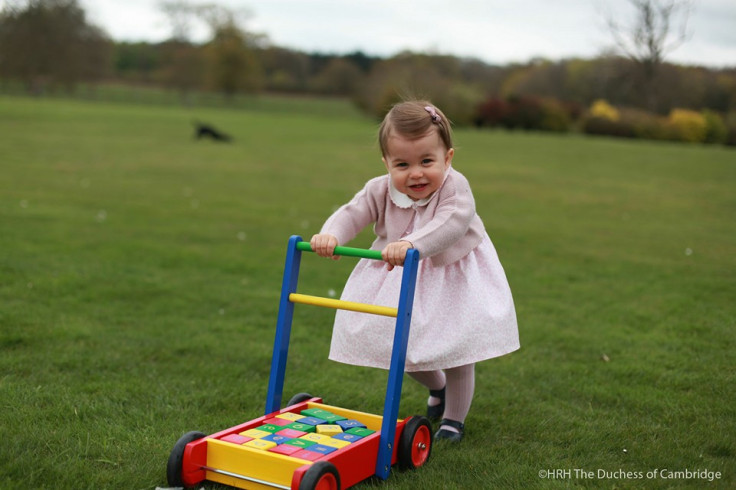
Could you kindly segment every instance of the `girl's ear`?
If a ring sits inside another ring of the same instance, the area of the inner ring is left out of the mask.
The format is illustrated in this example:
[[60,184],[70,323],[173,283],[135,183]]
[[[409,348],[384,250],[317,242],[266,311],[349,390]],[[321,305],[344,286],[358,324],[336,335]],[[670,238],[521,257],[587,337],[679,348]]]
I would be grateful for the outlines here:
[[381,159],[385,166],[388,172],[389,170],[390,172],[389,166],[387,162],[385,157],[381,157],[383,158]]
[[451,165],[454,154],[454,148],[450,148],[447,152],[445,156],[445,169],[449,168],[450,164]]

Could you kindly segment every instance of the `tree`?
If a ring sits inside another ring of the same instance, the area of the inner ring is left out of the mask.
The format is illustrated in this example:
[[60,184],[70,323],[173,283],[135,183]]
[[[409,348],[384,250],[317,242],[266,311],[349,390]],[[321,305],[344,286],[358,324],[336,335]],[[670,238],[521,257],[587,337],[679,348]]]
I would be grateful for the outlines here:
[[692,0],[627,0],[633,9],[633,17],[630,22],[620,21],[611,14],[607,15],[607,24],[616,45],[627,57],[636,62],[647,102],[648,109],[655,110],[657,106],[655,88],[660,69],[667,55],[686,41],[690,36],[687,25],[692,8]]
[[25,1],[7,2],[0,14],[0,76],[21,80],[32,93],[40,93],[47,87],[53,88],[60,86],[72,91],[78,82],[84,80],[97,80],[105,75],[111,66],[112,44],[105,32],[86,21],[85,13],[77,4],[76,0],[29,0]]

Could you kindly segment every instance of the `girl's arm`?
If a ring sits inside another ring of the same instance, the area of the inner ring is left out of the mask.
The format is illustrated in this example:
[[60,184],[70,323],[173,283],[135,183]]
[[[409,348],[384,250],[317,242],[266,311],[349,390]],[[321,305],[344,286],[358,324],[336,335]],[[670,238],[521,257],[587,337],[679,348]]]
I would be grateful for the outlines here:
[[357,193],[351,201],[341,207],[328,218],[322,227],[319,235],[328,234],[337,239],[338,245],[344,245],[354,238],[364,227],[378,220],[379,208],[377,201],[382,183],[380,177],[369,181],[362,190]]

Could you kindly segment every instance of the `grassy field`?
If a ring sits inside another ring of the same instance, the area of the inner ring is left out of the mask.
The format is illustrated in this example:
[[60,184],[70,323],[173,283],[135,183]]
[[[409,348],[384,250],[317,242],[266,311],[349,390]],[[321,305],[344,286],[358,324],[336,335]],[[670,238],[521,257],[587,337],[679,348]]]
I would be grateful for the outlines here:
[[[211,433],[263,415],[285,247],[289,234],[312,235],[329,213],[382,170],[373,136],[376,125],[341,102],[265,99],[241,111],[2,97],[0,109],[0,488],[149,489],[166,486],[165,466],[172,444],[190,429]],[[736,151],[723,148],[534,134],[458,130],[455,166],[471,180],[479,212],[499,252],[515,296],[522,343],[519,353],[478,364],[476,394],[461,446],[436,445],[429,464],[415,473],[393,472],[388,482],[368,481],[361,488],[434,489],[599,487],[604,488],[734,488],[736,479]],[[333,312],[317,308],[297,308],[284,396],[306,390],[337,406],[380,413],[386,379],[384,371],[343,366],[326,360]],[[323,296],[340,290],[354,260],[331,261],[305,256],[299,291]],[[229,146],[191,139],[193,119],[211,122],[235,136]],[[409,378],[404,385],[400,415],[423,414],[426,392]],[[369,246],[370,233],[363,233],[354,245]]]

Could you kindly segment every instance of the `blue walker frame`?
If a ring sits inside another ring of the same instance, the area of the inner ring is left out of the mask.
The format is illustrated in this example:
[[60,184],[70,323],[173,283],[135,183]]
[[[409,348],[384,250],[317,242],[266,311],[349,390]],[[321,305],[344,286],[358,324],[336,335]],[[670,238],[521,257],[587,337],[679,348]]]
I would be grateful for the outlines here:
[[[401,393],[412,312],[419,257],[419,252],[414,249],[408,249],[404,264],[402,278],[386,392],[375,475],[385,481],[388,477],[390,472]],[[289,298],[297,289],[302,250],[311,251],[308,243],[304,242],[300,236],[294,235],[289,239],[282,285],[267,396],[265,411],[266,415],[279,411],[282,399],[284,382],[294,308],[294,304]],[[376,258],[358,253],[355,255],[365,258]]]

